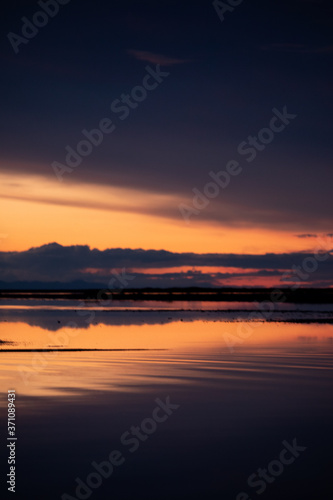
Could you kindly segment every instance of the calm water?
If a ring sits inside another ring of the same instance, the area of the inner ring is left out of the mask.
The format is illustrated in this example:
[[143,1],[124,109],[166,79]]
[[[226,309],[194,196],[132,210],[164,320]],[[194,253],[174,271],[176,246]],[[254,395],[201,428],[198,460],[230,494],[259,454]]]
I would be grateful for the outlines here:
[[[93,498],[100,499],[238,499],[323,499],[331,490],[332,447],[333,329],[331,308],[325,305],[319,307],[293,306],[274,312],[269,321],[248,322],[250,305],[227,306],[225,311],[216,311],[216,304],[171,305],[165,310],[165,304],[135,304],[118,305],[102,310],[94,310],[93,303],[74,307],[71,303],[33,303],[12,301],[0,307],[1,405],[1,468],[3,475],[1,498],[14,497],[6,489],[4,477],[7,473],[6,426],[6,395],[8,389],[17,389],[17,498],[54,499]],[[282,465],[276,462],[286,445],[291,446],[295,439],[298,446],[307,448],[286,454],[292,463]],[[118,450],[118,462],[109,478],[107,465],[96,473],[97,465],[108,460],[112,450]],[[258,477],[258,468],[268,469],[265,479]],[[163,406],[169,396],[172,407],[167,409]],[[75,492],[78,477],[81,487]]]

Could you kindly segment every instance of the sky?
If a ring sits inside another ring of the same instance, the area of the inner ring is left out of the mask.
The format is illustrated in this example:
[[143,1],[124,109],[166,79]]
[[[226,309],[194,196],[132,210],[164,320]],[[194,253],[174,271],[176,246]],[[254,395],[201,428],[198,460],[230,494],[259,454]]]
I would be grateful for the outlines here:
[[296,266],[303,268],[302,286],[332,286],[333,275],[331,259],[333,229],[331,124],[332,110],[333,3],[325,0],[233,1],[145,1],[14,0],[2,6],[0,52],[2,67],[0,84],[1,118],[0,171],[0,283],[73,282],[104,283],[123,268],[136,277],[134,286],[272,286],[285,284],[285,274]]

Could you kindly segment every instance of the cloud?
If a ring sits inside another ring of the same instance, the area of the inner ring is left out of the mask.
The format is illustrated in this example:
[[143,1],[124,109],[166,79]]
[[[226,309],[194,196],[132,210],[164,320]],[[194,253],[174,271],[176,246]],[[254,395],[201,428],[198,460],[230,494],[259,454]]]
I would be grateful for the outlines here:
[[[8,119],[2,133],[1,162],[19,179],[21,172],[56,178],[50,164],[55,160],[64,163],[66,145],[75,148],[82,138],[82,129],[95,129],[104,116],[113,119],[117,129],[68,177],[65,182],[133,187],[180,194],[185,202],[192,196],[192,188],[202,190],[209,179],[208,172],[222,170],[230,159],[240,160],[244,172],[219,196],[210,214],[220,221],[226,214],[224,202],[229,204],[230,223],[256,225],[284,228],[294,223],[294,232],[313,232],[330,230],[326,221],[333,216],[331,198],[332,172],[329,155],[331,110],[328,104],[332,86],[327,75],[327,57],[313,57],[318,63],[310,67],[297,63],[300,51],[331,51],[330,31],[332,2],[325,2],[325,8],[316,8],[308,2],[283,0],[272,6],[270,2],[260,2],[249,11],[240,9],[240,27],[236,43],[226,44],[219,50],[220,36],[232,36],[233,23],[226,23],[221,31],[214,9],[180,2],[148,2],[144,9],[139,2],[131,2],[131,7],[125,8],[122,2],[105,2],[100,10],[83,9],[77,26],[85,34],[77,44],[77,33],[64,26],[67,39],[47,38],[41,52],[31,52],[21,45],[25,56],[19,59],[8,50],[3,73],[2,111]],[[111,103],[143,80],[144,70],[136,60],[165,64],[180,64],[176,72],[123,121],[110,108]],[[285,105],[300,117],[250,164],[237,153],[238,144],[268,125],[272,108]],[[2,21],[16,15],[14,2],[3,2],[10,16],[2,16]],[[258,57],[258,46],[270,47],[269,58]],[[286,64],[285,50],[294,51],[295,64]],[[265,21],[274,19],[274,29],[264,30]],[[249,72],[242,74],[245,52]],[[195,60],[196,64],[182,65],[187,59]],[[17,77],[13,86],[11,77],[13,70]],[[281,88],[290,89],[288,94],[281,93]],[[94,29],[86,31],[87,21]],[[296,2],[297,10],[289,11]],[[109,25],[110,18],[114,20],[111,30]],[[251,87],[251,100],[247,95]],[[243,210],[235,210],[242,204]]]
[[[236,279],[247,280],[251,284],[251,279],[260,278],[279,277],[285,272],[289,272],[295,266],[300,266],[309,259],[313,257],[313,253],[297,252],[293,253],[252,255],[213,253],[207,254],[185,253],[178,253],[161,250],[150,250],[113,248],[104,250],[92,249],[88,246],[63,246],[55,243],[50,244],[20,252],[0,252],[0,271],[3,280],[7,282],[31,282],[35,281],[68,283],[79,280],[94,284],[99,287],[101,283],[107,284],[112,276],[112,271],[122,272],[125,268],[127,274],[136,276],[134,281],[130,280],[130,286],[138,287],[145,286],[218,286],[225,281],[229,283]],[[316,279],[328,282],[333,280],[333,260],[331,256],[326,260],[318,263],[318,272],[312,273],[310,279],[315,284]],[[192,266],[201,270],[181,271],[184,266]],[[224,268],[213,273],[209,270],[204,271],[204,267]],[[144,272],[155,269],[165,270],[163,274],[152,271],[148,274]],[[179,267],[179,272],[173,269]],[[225,270],[230,267],[230,272]]]
[[130,55],[141,61],[149,62],[153,64],[159,64],[165,66],[169,66],[177,64],[183,64],[190,61],[189,60],[177,58],[170,57],[159,54],[154,53],[147,51],[129,49],[127,52]]

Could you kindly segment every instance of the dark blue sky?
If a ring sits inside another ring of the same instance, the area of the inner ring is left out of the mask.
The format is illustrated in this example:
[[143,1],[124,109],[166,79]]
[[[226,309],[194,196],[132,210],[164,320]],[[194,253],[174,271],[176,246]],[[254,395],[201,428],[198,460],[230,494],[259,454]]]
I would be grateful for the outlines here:
[[[7,33],[22,35],[23,15],[30,20],[41,8],[36,1],[11,1],[3,5],[0,24],[2,73],[0,88],[2,118],[1,124],[0,173],[13,176],[12,185],[23,175],[38,175],[53,182],[56,178],[50,164],[55,161],[65,163],[66,145],[75,147],[82,138],[82,129],[92,130],[105,117],[111,118],[117,127],[82,163],[74,173],[63,178],[67,186],[87,185],[133,189],[162,196],[168,196],[189,204],[193,198],[192,188],[202,189],[209,179],[208,172],[223,169],[232,158],[242,163],[242,174],[198,216],[201,222],[236,228],[240,226],[301,232],[331,232],[333,211],[331,199],[332,177],[331,121],[332,109],[333,3],[325,0],[254,1],[245,0],[231,12],[226,12],[222,23],[211,1],[71,1],[59,7],[59,12],[26,43],[19,44],[16,55]],[[284,107],[297,117],[250,163],[236,151],[240,143],[270,124],[274,108],[282,112]],[[149,66],[155,69],[157,61],[161,63],[161,70],[170,74],[122,121],[110,108],[111,103],[141,84]],[[180,222],[178,203],[138,206],[138,212]],[[7,198],[24,199],[22,193],[15,195],[11,192]],[[35,199],[47,196],[41,190]]]

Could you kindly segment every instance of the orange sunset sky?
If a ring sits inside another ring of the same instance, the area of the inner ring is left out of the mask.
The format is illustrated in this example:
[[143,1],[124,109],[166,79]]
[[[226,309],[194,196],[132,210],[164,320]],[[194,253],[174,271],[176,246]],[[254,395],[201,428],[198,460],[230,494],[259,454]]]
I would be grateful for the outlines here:
[[[3,59],[2,102],[3,126],[0,150],[0,264],[3,286],[16,282],[88,282],[103,283],[112,270],[125,268],[145,276],[137,280],[138,285],[279,285],[283,274],[312,259],[315,251],[327,252],[329,257],[302,279],[303,285],[332,286],[331,258],[333,226],[331,145],[332,88],[327,68],[331,67],[332,46],[324,42],[323,25],[303,42],[303,24],[288,26],[283,34],[278,20],[279,11],[266,6],[260,15],[269,16],[271,29],[269,33],[253,18],[256,29],[248,32],[250,12],[243,7],[243,15],[246,29],[235,34],[233,23],[222,23],[211,4],[200,5],[200,11],[179,7],[187,22],[179,22],[172,13],[174,8],[153,6],[152,10],[134,15],[115,5],[111,32],[107,20],[91,10],[91,6],[81,7],[80,16],[89,22],[96,15],[99,28],[94,39],[96,51],[82,22],[76,34],[76,9],[69,3],[65,13],[28,41],[14,46],[9,39]],[[10,10],[7,31],[13,30],[17,19],[14,9]],[[297,7],[298,15],[313,18]]]

